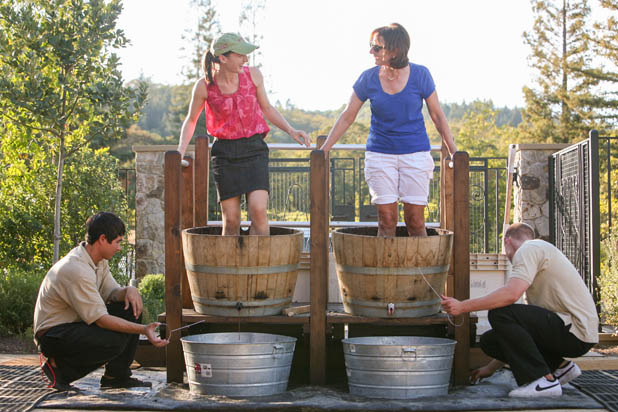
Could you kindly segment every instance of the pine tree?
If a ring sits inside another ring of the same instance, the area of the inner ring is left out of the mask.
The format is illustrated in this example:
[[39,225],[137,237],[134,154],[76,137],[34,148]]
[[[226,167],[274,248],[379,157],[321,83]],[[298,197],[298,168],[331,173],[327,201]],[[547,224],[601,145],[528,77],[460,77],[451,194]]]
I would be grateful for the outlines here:
[[[251,43],[259,46],[263,37],[258,31],[258,27],[265,7],[265,0],[244,0],[241,6],[242,11],[239,17],[239,25],[243,30],[243,36]],[[262,55],[260,49],[257,49],[248,56],[250,66],[258,67],[262,66],[260,59]]]
[[590,75],[590,65],[593,60],[593,55],[590,46],[590,27],[589,20],[590,10],[587,0],[558,0],[558,4],[551,0],[533,0],[532,5],[536,18],[531,33],[524,33],[525,42],[531,47],[532,53],[530,57],[531,64],[537,71],[536,88],[524,87],[526,107],[523,113],[522,131],[524,140],[542,142],[572,142],[580,140],[586,136],[589,129],[598,127],[599,112],[603,106],[602,102],[594,96],[593,91],[599,84],[599,79]]
[[601,0],[600,3],[606,13],[604,13],[604,20],[595,23],[590,40],[597,59],[602,64],[598,67],[587,71],[588,75],[599,80],[601,87],[598,88],[596,95],[597,101],[605,107],[599,114],[600,120],[605,121],[616,128],[618,121],[618,19],[616,15],[618,12],[618,1],[614,0]]

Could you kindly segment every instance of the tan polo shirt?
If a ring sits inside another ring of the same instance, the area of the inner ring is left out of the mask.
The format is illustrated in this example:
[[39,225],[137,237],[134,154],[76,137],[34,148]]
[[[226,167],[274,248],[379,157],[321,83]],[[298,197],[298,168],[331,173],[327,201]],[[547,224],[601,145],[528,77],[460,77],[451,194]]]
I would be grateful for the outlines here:
[[526,292],[526,303],[542,307],[555,313],[562,318],[566,325],[572,324],[570,332],[583,342],[598,343],[598,318],[593,299],[581,276],[573,265],[563,253],[552,244],[539,239],[527,241],[521,245],[513,257],[510,277],[519,278],[530,284]]
[[82,242],[54,265],[47,273],[40,287],[34,313],[34,334],[38,331],[62,324],[82,321],[90,325],[104,315],[108,314],[105,302],[108,300],[113,290],[120,287],[111,274],[107,260],[103,259],[96,266],[85,248],[86,243]]

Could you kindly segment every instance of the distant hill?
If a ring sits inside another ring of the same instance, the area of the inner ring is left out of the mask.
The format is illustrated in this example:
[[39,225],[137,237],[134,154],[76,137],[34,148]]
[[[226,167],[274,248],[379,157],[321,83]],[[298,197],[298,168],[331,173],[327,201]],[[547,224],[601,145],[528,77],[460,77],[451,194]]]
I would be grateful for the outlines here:
[[[112,153],[125,162],[132,162],[131,144],[177,144],[181,123],[187,111],[190,98],[191,86],[175,86],[163,85],[149,82],[149,98],[139,122],[128,131],[128,136],[125,142],[120,142],[111,148]],[[289,105],[282,105],[277,102],[276,106],[293,127],[304,130],[314,135],[327,134],[341,112],[344,106],[334,110],[318,111],[308,111]],[[521,114],[521,108],[511,108],[507,107],[495,108],[491,102],[484,102],[496,111],[496,126],[508,125],[515,127],[522,121]],[[442,103],[442,108],[449,122],[456,122],[471,112],[475,111],[475,104],[479,101],[467,103]],[[364,103],[356,119],[357,126],[354,133],[366,135],[370,122],[371,115],[369,103]],[[269,135],[269,142],[290,142],[289,136],[273,126]],[[201,115],[195,135],[204,134],[205,119]],[[350,137],[354,142],[364,140],[361,136]],[[425,107],[424,112],[425,118],[430,119]]]

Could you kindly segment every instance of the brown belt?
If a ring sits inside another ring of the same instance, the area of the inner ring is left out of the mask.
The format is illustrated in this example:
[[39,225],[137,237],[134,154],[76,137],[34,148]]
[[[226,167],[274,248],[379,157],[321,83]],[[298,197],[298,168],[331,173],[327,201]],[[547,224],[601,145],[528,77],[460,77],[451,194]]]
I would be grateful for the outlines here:
[[35,335],[36,339],[39,340],[48,332],[50,328],[44,328],[46,329],[39,330]]

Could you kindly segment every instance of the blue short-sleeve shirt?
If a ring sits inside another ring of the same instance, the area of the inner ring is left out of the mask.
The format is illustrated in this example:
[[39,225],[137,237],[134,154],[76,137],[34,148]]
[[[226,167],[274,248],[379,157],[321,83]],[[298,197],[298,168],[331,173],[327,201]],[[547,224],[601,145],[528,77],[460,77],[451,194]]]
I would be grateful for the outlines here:
[[435,86],[429,70],[423,66],[410,63],[410,75],[406,86],[398,93],[392,95],[383,91],[378,75],[380,67],[376,66],[363,72],[353,86],[354,92],[361,101],[370,100],[372,113],[370,129],[366,147],[366,151],[391,154],[405,154],[430,150],[430,144],[422,114],[423,100],[428,98],[435,90]]

